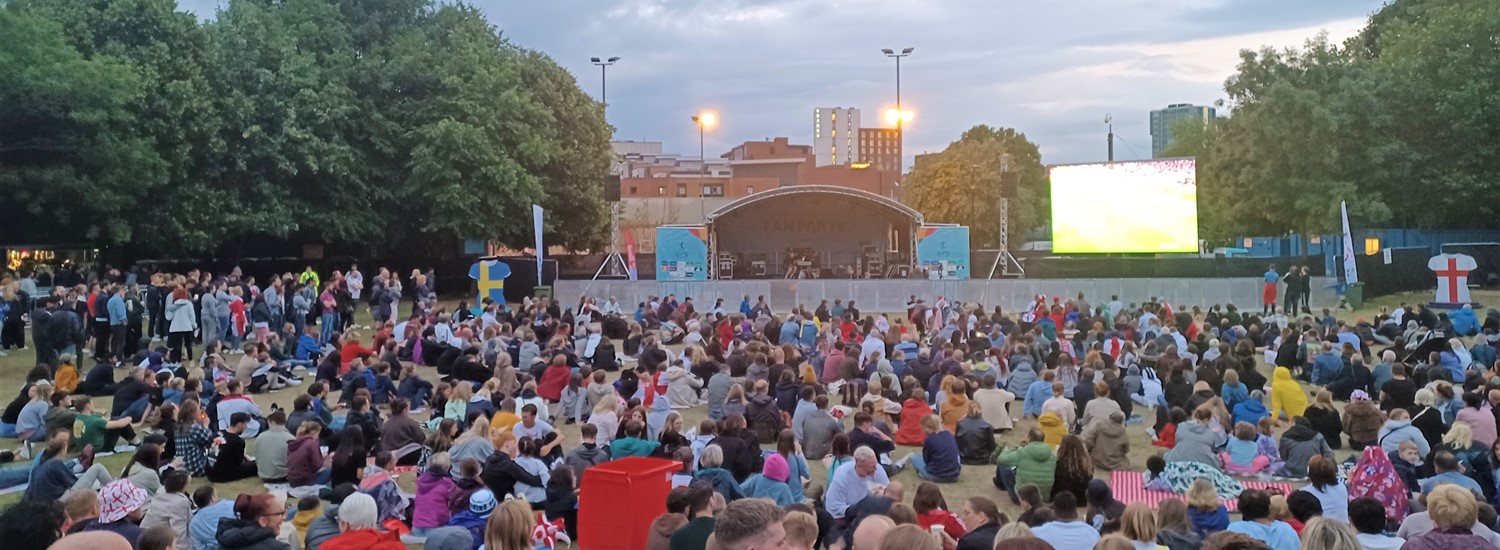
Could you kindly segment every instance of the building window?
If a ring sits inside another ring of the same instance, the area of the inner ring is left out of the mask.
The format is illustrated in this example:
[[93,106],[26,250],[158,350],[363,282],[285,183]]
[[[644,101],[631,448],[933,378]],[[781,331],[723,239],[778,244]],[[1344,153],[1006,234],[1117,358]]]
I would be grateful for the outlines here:
[[637,194],[637,188],[636,186],[632,186],[630,187],[629,188],[629,195],[634,196]]
[[704,185],[702,188],[702,197],[720,197],[724,196],[723,191],[723,185]]
[[1379,253],[1381,248],[1379,238],[1367,238],[1365,241],[1365,255],[1374,255]]
[[666,193],[665,186],[658,186],[657,190],[657,194],[660,196],[665,196]]
[[677,183],[677,197],[688,197],[687,184],[683,183]]

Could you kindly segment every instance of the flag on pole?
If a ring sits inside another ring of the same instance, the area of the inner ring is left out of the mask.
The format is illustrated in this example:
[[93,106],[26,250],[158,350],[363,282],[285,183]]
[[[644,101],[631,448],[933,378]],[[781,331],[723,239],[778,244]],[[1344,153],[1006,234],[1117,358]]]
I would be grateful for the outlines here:
[[627,265],[627,271],[629,280],[634,281],[638,280],[638,275],[635,250],[635,245],[631,231],[624,231],[625,244],[627,251],[626,259]]
[[1357,266],[1354,257],[1354,248],[1347,211],[1347,207],[1345,202],[1341,201],[1341,214],[1343,245],[1343,263],[1345,278],[1345,284],[1351,285],[1358,282]]
[[544,211],[542,207],[534,204],[532,208],[534,223],[536,255],[537,286],[545,284],[542,277],[543,271],[543,260],[545,252],[543,238],[543,223]]

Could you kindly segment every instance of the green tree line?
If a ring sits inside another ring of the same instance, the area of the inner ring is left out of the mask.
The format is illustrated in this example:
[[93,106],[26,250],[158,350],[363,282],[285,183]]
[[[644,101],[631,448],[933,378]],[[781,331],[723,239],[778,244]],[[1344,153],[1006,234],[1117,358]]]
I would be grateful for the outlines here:
[[1340,45],[1320,34],[1298,49],[1242,51],[1238,70],[1225,84],[1232,115],[1209,126],[1189,122],[1175,128],[1176,142],[1169,156],[1197,156],[1201,235],[1211,239],[1337,230],[1340,201],[1348,201],[1352,225],[1367,227],[1443,228],[1500,228],[1500,146],[1500,92],[1500,3],[1492,0],[1394,0],[1372,15],[1363,31]]
[[580,90],[573,76],[545,55],[510,43],[471,6],[428,0],[227,0],[210,21],[179,10],[173,0],[0,0],[0,231],[16,239],[131,246],[168,253],[210,252],[229,240],[261,237],[383,244],[411,240],[488,239],[519,248],[531,242],[531,203],[548,208],[548,243],[582,250],[606,242],[608,222],[600,185],[609,168],[611,131],[598,104]]

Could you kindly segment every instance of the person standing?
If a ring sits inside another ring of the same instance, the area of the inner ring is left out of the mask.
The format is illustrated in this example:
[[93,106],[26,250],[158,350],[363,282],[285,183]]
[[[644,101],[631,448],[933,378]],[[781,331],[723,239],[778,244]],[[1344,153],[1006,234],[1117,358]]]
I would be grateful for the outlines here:
[[1274,265],[1270,265],[1263,278],[1263,294],[1262,298],[1263,308],[1263,315],[1269,315],[1274,312],[1276,300],[1278,283],[1280,282],[1280,276],[1276,271]]
[[1289,267],[1286,274],[1281,278],[1285,285],[1283,292],[1282,306],[1282,310],[1289,315],[1293,315],[1297,310],[1297,306],[1301,293],[1301,279],[1302,275],[1297,266],[1294,265]]
[[352,264],[349,270],[344,277],[349,292],[351,303],[349,307],[352,309],[361,299],[362,293],[365,287],[364,277],[356,264]]

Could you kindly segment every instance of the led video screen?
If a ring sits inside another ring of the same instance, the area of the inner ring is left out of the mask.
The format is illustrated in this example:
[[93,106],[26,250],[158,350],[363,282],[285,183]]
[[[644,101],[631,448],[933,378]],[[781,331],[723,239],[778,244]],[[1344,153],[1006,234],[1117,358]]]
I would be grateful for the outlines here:
[[1198,253],[1198,237],[1195,159],[1163,159],[1159,160],[1054,166],[1050,169],[1053,253]]

